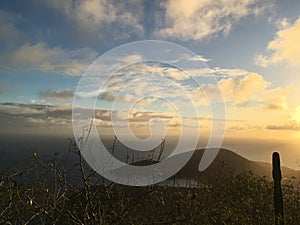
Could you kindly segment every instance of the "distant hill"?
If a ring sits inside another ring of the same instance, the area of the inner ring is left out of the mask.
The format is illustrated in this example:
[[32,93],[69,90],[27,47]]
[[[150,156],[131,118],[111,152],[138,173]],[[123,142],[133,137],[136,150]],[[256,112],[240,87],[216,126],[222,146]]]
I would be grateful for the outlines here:
[[[214,176],[218,173],[218,176],[225,176],[231,173],[236,174],[246,171],[246,172],[251,171],[256,175],[263,176],[267,177],[268,179],[272,179],[272,167],[271,163],[252,161],[245,158],[230,150],[221,148],[217,156],[210,166],[204,171],[200,172],[198,169],[199,163],[200,162],[204,152],[204,149],[196,149],[190,159],[182,169],[178,172],[174,176],[179,179],[188,179],[199,180],[209,178]],[[292,177],[295,177],[300,180],[300,171],[295,170],[285,167],[281,167],[282,175],[282,180],[288,179]],[[134,165],[143,166],[156,163],[155,161],[144,160],[134,163]],[[181,157],[179,155],[172,157]]]
[[[227,149],[220,149],[220,150],[217,156],[210,166],[206,170],[202,172],[198,171],[198,167],[205,149],[197,149],[193,154],[191,158],[188,162],[176,175],[177,178],[190,179],[199,179],[214,176],[218,173],[223,176],[233,172],[235,174],[245,171],[252,171],[255,175],[264,176],[270,179],[272,178],[272,167],[271,163],[259,162],[249,160]],[[286,167],[281,167],[283,179],[290,178],[293,176],[300,180],[300,172]]]

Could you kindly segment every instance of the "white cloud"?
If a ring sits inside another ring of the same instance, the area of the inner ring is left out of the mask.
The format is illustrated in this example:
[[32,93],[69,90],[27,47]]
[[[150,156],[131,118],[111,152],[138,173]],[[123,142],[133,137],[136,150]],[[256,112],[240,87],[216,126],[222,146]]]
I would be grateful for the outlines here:
[[16,50],[1,56],[2,61],[7,62],[5,63],[15,69],[24,70],[33,70],[45,72],[50,72],[61,73],[67,75],[80,75],[87,67],[92,61],[96,57],[97,53],[90,49],[86,48],[79,49],[73,50],[66,50],[59,47],[50,48],[44,43],[38,43],[33,45],[27,44],[22,46]]
[[192,69],[187,71],[188,74],[193,77],[202,76],[208,76],[225,77],[229,77],[244,76],[250,74],[250,72],[242,69],[232,68],[234,69],[214,67],[216,68],[211,68],[195,69],[197,70]]
[[157,35],[165,37],[173,37],[185,40],[198,40],[218,34],[219,32],[226,34],[230,31],[233,25],[237,23],[240,19],[249,15],[258,15],[273,4],[268,1],[246,0],[242,1],[238,0],[229,1],[225,0],[206,0],[202,1],[196,0],[192,0],[188,1],[184,0],[170,0],[162,4],[166,11],[165,20],[165,26],[159,30],[157,30]]
[[152,103],[156,101],[157,98],[153,97],[148,97],[146,98],[141,99],[136,103],[138,106],[142,106],[143,107],[151,105]]
[[132,94],[126,93],[123,98],[124,100],[124,102],[131,103],[135,98]]
[[288,19],[284,17],[285,18],[281,18],[276,21],[276,23],[275,23],[279,30],[280,29],[284,29],[288,27],[289,25],[290,27],[289,19]]
[[267,50],[272,53],[268,55],[258,55],[255,59],[255,63],[259,65],[264,67],[284,61],[288,62],[295,65],[299,65],[300,61],[300,47],[299,43],[300,31],[300,17],[294,24],[290,25],[287,24],[287,21],[283,21],[283,25],[281,29],[276,33],[276,37],[272,41],[268,43]]
[[143,60],[143,56],[139,54],[130,54],[132,55],[128,55],[123,57],[119,57],[115,60],[117,60],[123,63],[128,64],[132,64],[134,62],[139,62]]

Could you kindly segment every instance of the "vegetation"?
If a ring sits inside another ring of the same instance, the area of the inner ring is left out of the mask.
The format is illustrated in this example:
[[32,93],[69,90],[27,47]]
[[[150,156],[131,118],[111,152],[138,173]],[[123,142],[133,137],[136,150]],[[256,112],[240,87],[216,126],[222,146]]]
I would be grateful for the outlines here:
[[[77,163],[72,167],[67,168],[65,164],[58,156],[54,156],[52,160],[44,161],[38,155],[34,155],[34,160],[26,167],[0,173],[0,224],[140,224],[254,224],[274,224],[273,183],[265,177],[259,177],[250,172],[245,172],[238,174],[231,174],[225,177],[216,175],[207,180],[205,185],[194,188],[170,187],[163,184],[145,187],[132,187],[115,184],[104,183],[98,176],[85,165],[79,151],[73,146],[73,150],[78,157]],[[300,195],[299,184],[296,179],[292,179],[282,185],[285,224],[299,224],[300,218]]]
[[284,224],[283,215],[284,215],[283,210],[283,201],[281,185],[281,180],[282,178],[280,166],[280,160],[279,153],[275,152],[274,151],[272,158],[272,163],[273,167],[272,174],[274,182],[274,199],[275,219],[275,224],[278,225],[282,225]]

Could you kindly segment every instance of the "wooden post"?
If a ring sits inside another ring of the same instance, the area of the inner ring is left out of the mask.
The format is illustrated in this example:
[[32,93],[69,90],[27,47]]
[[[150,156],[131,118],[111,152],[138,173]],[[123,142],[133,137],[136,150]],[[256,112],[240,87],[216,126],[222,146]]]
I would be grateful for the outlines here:
[[274,152],[272,157],[272,161],[273,169],[272,174],[274,182],[274,199],[275,219],[275,225],[284,225],[283,215],[283,201],[281,185],[281,181],[282,175],[281,177],[280,161],[280,157],[278,152]]

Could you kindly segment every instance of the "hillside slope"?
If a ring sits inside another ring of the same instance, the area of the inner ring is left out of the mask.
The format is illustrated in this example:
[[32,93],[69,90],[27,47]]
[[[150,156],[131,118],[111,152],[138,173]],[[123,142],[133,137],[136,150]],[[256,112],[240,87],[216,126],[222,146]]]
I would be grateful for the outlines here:
[[[176,175],[177,178],[182,178],[195,179],[204,178],[216,175],[217,173],[220,175],[225,175],[231,173],[236,174],[245,171],[251,171],[255,174],[261,176],[265,176],[271,179],[272,177],[272,167],[271,163],[257,162],[249,160],[227,149],[220,149],[219,153],[215,159],[212,163],[205,171],[201,172],[198,171],[198,167],[205,149],[197,149],[193,154],[191,158],[188,162]],[[293,176],[300,179],[300,172],[286,167],[282,167],[282,175],[283,179],[289,178]],[[271,155],[270,158],[271,161]]]

